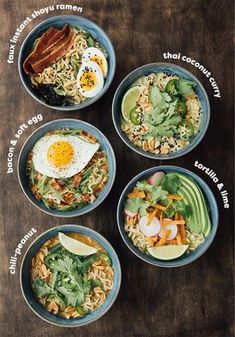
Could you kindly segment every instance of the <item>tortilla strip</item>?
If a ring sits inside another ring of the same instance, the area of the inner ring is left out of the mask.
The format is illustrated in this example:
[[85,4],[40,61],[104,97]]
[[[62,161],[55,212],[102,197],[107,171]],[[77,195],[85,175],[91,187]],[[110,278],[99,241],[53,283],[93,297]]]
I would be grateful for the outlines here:
[[34,49],[31,53],[26,59],[23,64],[23,67],[27,75],[31,74],[35,75],[43,71],[47,67],[54,61],[59,58],[63,57],[71,46],[73,42],[73,35],[70,29],[69,25],[65,25],[60,31],[52,27],[39,38],[36,45]]

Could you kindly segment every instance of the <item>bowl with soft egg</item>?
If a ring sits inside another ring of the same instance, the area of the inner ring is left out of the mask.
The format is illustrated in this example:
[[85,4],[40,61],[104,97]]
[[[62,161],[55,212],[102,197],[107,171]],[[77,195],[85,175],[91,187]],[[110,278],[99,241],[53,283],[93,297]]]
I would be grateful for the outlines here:
[[25,39],[20,49],[18,61],[19,74],[23,85],[28,92],[35,100],[44,105],[53,109],[70,111],[83,108],[92,104],[100,98],[106,91],[109,87],[113,79],[116,66],[115,52],[111,41],[102,28],[92,21],[80,16],[74,15],[59,15],[48,19],[40,23],[32,29]]
[[111,145],[105,136],[95,127],[83,121],[72,119],[60,119],[45,124],[32,133],[26,141],[21,150],[18,162],[18,177],[20,185],[25,195],[32,204],[47,214],[60,217],[72,217],[81,215],[91,211],[95,208],[106,198],[112,187],[115,178],[116,168],[116,162],[114,153]]

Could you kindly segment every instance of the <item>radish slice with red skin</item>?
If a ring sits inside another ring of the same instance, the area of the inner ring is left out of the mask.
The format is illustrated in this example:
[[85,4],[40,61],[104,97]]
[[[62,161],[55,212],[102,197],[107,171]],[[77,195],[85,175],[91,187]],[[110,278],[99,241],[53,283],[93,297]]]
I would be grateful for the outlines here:
[[139,224],[139,228],[141,232],[143,235],[148,237],[155,236],[159,233],[161,226],[160,228],[160,223],[156,217],[155,216],[149,225],[148,222],[148,217],[146,216],[144,216],[140,218]]
[[160,183],[165,174],[163,173],[165,172],[157,172],[151,176],[148,180],[148,183],[155,186],[158,186]]
[[171,240],[175,238],[177,234],[178,230],[178,229],[177,225],[173,224],[168,224],[170,225],[166,225],[162,226],[161,230],[159,231],[158,236],[162,238],[164,236],[164,232],[170,230],[170,234],[168,235],[167,240]]
[[125,215],[129,216],[130,217],[135,217],[137,214],[137,212],[132,212],[128,210],[125,209],[124,211]]

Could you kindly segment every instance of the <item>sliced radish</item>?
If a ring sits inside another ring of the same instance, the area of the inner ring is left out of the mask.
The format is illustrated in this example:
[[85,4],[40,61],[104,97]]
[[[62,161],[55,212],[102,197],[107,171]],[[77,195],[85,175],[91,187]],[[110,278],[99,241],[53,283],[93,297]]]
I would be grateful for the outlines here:
[[157,186],[159,185],[164,175],[165,175],[164,172],[157,172],[151,176],[148,180],[148,183],[152,185]]
[[150,236],[154,236],[158,234],[160,230],[160,223],[156,217],[155,216],[149,225],[148,222],[148,217],[146,216],[144,216],[140,218],[139,224],[139,228],[142,233],[146,236],[148,237]]
[[171,240],[175,238],[177,234],[178,230],[177,225],[173,224],[168,224],[170,225],[164,225],[161,229],[158,234],[161,239],[164,235],[165,231],[169,231],[170,229],[170,234],[168,235],[167,240]]
[[137,212],[132,212],[126,209],[124,211],[125,215],[129,216],[130,217],[135,217],[137,214]]

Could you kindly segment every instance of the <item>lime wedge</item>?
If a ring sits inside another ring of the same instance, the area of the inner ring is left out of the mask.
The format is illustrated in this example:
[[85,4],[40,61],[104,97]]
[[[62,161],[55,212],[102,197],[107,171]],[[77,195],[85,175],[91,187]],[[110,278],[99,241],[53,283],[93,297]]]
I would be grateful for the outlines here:
[[125,94],[122,101],[121,108],[123,118],[126,122],[130,122],[130,113],[133,108],[135,108],[140,95],[142,92],[144,88],[144,85],[137,85],[132,87],[125,93]]
[[59,240],[61,244],[65,249],[74,254],[81,256],[88,256],[96,253],[97,251],[98,250],[94,248],[75,239],[71,238],[63,233],[59,232],[58,237],[59,235]]
[[168,260],[175,259],[181,256],[185,253],[189,246],[190,245],[165,245],[167,246],[152,247],[148,248],[148,252],[154,257],[161,260]]

